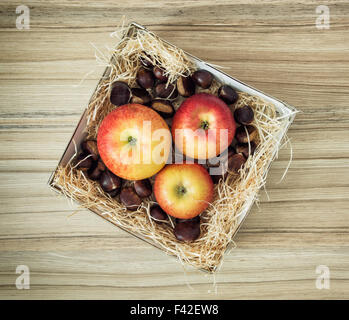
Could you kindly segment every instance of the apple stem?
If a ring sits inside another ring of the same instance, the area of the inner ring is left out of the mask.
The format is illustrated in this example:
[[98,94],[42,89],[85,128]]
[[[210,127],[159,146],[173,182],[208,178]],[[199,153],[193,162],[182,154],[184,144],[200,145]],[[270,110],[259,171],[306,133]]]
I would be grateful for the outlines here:
[[186,192],[186,188],[183,186],[177,186],[176,189],[176,191],[179,196],[183,196]]
[[208,121],[204,120],[206,121],[201,121],[200,127],[205,130],[207,130],[209,128],[209,124]]
[[135,145],[137,140],[137,139],[131,136],[129,136],[128,139],[128,143],[131,145]]

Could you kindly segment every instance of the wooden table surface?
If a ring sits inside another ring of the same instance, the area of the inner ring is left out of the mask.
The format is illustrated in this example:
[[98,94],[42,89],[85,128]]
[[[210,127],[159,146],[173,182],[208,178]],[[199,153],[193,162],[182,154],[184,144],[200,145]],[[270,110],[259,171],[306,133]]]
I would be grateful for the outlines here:
[[[30,30],[16,30],[16,3],[2,0],[0,4],[0,289],[0,298],[30,299],[46,298],[181,299],[291,298],[320,299],[349,298],[349,14],[349,1],[260,1],[256,0],[222,1],[128,1],[21,1],[30,8]],[[164,38],[206,61],[222,66],[227,73],[294,106],[301,111],[289,131],[293,149],[293,161],[285,179],[278,183],[289,160],[290,148],[282,149],[268,176],[267,188],[269,199],[262,190],[259,207],[255,206],[235,239],[237,247],[226,256],[220,272],[215,277],[192,269],[184,270],[175,259],[118,229],[85,209],[74,214],[69,202],[49,189],[46,183],[57,163],[105,67],[96,66],[92,43],[99,48],[114,44],[109,36],[123,16],[144,25]],[[19,290],[15,286],[17,265],[27,265],[30,271],[30,290]],[[316,29],[317,5],[328,5],[330,12],[330,29]],[[321,290],[316,287],[316,267],[326,265],[330,271],[330,288]],[[81,79],[95,67],[95,72],[79,85]]]

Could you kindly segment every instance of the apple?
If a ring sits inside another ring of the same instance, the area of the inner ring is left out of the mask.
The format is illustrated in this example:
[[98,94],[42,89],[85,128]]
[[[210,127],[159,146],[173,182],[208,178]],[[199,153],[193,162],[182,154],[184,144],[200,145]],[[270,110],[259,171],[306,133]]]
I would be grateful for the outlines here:
[[186,163],[182,164],[174,164],[168,165],[157,174],[154,185],[154,194],[157,201],[161,208],[168,214],[174,217],[182,219],[190,219],[198,215],[207,208],[213,197],[213,183],[211,178],[206,169],[201,165],[194,163]]
[[119,107],[108,114],[103,120],[99,128],[97,138],[97,145],[100,156],[105,165],[116,175],[127,180],[141,180],[151,177],[163,168],[168,158],[171,147],[171,133],[164,119],[156,112],[150,108],[139,104],[127,104]]
[[224,151],[231,143],[234,137],[236,128],[236,124],[231,111],[224,101],[213,95],[205,93],[198,93],[186,99],[177,110],[173,119],[172,128],[172,135],[178,150],[185,155],[195,159],[208,159],[216,156]]

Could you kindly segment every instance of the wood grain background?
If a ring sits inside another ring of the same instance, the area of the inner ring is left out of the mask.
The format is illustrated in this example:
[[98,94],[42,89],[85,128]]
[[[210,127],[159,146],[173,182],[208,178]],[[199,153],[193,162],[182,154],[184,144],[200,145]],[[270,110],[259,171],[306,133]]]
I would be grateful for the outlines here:
[[[24,1],[17,3],[2,0],[0,6],[0,299],[55,298],[181,299],[290,298],[320,299],[349,298],[349,44],[349,1],[257,1],[164,1],[158,0],[114,1]],[[190,268],[185,274],[180,264],[160,251],[120,230],[84,209],[71,217],[72,209],[67,201],[50,190],[45,183],[55,167],[103,70],[100,66],[78,87],[79,81],[95,66],[93,42],[100,49],[106,44],[113,45],[109,35],[115,28],[123,15],[147,27],[162,37],[204,60],[224,67],[224,71],[241,80],[287,102],[301,110],[289,132],[293,148],[293,162],[285,179],[277,184],[289,159],[289,149],[282,150],[268,177],[267,189],[270,199],[262,192],[259,207],[255,206],[235,239],[237,248],[227,255],[220,273],[215,276],[216,288],[212,285],[213,277]],[[17,30],[15,9],[20,3],[30,7],[30,30]],[[30,269],[30,290],[16,290],[16,265],[27,265]],[[318,30],[315,25],[317,5],[328,5],[330,10],[330,29]],[[330,289],[318,290],[315,285],[317,265],[327,265],[330,269]]]

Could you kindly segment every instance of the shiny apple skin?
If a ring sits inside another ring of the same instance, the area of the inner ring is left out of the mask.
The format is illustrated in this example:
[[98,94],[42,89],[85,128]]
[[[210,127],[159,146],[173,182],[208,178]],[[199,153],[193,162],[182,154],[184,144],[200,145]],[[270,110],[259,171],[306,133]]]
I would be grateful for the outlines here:
[[[216,156],[226,149],[231,143],[234,137],[236,128],[236,124],[231,111],[225,102],[212,94],[200,93],[192,96],[186,99],[177,110],[173,119],[172,130],[172,136],[178,150],[189,157],[196,159],[208,159]],[[202,121],[207,121],[209,128],[215,130],[216,134],[216,137],[209,136],[208,131],[201,130],[201,137],[207,141],[206,150],[199,148],[199,141],[197,137],[190,141],[189,136],[183,132],[176,133],[176,129],[190,129],[194,131],[201,128]],[[227,141],[225,143],[220,141],[220,129],[226,129],[228,133]],[[187,153],[187,145],[189,149]]]
[[[168,157],[171,147],[171,135],[168,126],[162,117],[156,112],[150,108],[139,104],[129,104],[118,107],[108,114],[103,120],[99,128],[97,138],[97,144],[100,156],[105,165],[116,175],[124,179],[131,180],[140,180],[148,178],[154,175],[161,170],[164,166]],[[166,160],[158,163],[152,159],[148,163],[142,160],[146,157],[142,154],[143,146],[148,146],[147,150],[151,150],[152,154],[160,142],[142,134],[143,121],[150,121],[151,125],[151,135],[155,130],[162,129],[166,131],[167,135],[162,142],[164,146],[164,150],[162,154]],[[141,161],[137,163],[125,163],[122,152],[123,148],[128,143],[125,138],[129,131],[130,136],[135,136],[137,148],[140,148],[135,153],[139,152]]]
[[[154,186],[154,194],[159,205],[166,213],[174,217],[182,219],[191,219],[198,215],[206,209],[212,201],[213,197],[213,183],[211,178],[207,171],[203,166],[194,163],[190,164],[176,164],[168,165],[157,174]],[[185,189],[185,193],[178,192],[180,187]]]

